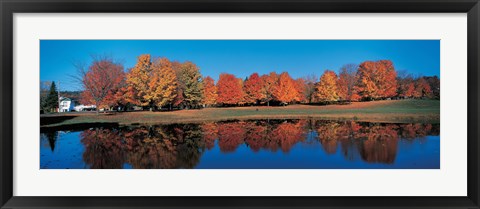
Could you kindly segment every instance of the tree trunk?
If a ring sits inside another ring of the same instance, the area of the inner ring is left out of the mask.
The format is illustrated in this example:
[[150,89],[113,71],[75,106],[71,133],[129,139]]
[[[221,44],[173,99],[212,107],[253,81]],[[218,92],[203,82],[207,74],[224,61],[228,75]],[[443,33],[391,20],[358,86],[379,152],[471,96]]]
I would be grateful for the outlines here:
[[98,117],[99,113],[99,110],[98,101],[95,102],[96,108],[96,114]]

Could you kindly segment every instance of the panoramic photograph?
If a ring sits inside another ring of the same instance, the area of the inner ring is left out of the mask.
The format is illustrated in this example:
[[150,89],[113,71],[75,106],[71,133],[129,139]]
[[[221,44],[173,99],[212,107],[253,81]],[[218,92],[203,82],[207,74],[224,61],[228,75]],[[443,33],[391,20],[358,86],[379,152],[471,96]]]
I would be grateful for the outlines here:
[[440,40],[40,40],[40,138],[40,169],[440,169]]

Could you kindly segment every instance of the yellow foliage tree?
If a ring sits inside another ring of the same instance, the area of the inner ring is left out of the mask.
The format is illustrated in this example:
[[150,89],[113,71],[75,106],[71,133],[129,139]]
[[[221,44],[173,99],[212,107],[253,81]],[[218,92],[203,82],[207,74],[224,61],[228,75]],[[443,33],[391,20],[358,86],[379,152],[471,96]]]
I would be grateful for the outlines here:
[[204,104],[209,106],[212,105],[216,104],[216,101],[218,96],[217,92],[217,88],[214,83],[214,80],[209,76],[208,76],[202,81],[204,82],[203,95],[204,95],[203,102]]
[[167,58],[159,58],[155,60],[153,66],[153,70],[152,77],[149,83],[149,87],[150,87],[153,101],[156,106],[161,107],[170,104],[170,108],[171,110],[171,105],[174,99],[177,95],[177,79],[171,63]]
[[322,76],[321,75],[320,80],[316,85],[316,90],[315,95],[317,100],[321,102],[328,102],[337,101],[339,97],[338,95],[337,82],[338,78],[335,72],[334,72],[330,70],[326,70]]
[[134,98],[131,100],[135,100],[137,105],[145,106],[149,106],[153,104],[153,97],[151,93],[150,84],[150,79],[152,76],[153,68],[151,60],[151,56],[148,54],[143,54],[138,57],[137,62],[133,68],[131,68],[127,74],[127,84],[132,87],[135,92]]

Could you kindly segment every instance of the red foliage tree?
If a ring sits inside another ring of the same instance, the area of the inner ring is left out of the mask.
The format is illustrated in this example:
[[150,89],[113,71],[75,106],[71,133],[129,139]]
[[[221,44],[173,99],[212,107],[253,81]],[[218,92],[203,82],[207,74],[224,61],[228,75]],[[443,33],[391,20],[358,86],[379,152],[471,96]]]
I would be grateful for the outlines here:
[[410,76],[406,76],[408,77],[398,79],[398,92],[400,97],[406,98],[410,98],[414,96],[415,90],[415,84],[414,79]]
[[262,80],[258,74],[259,73],[253,73],[253,74],[249,76],[247,80],[244,83],[243,88],[245,95],[245,102],[248,103],[258,104],[265,96],[262,92]]
[[78,79],[81,81],[84,91],[82,101],[85,103],[94,103],[97,108],[97,115],[99,111],[99,108],[103,107],[106,108],[116,102],[118,98],[115,96],[120,89],[125,85],[125,74],[123,70],[123,65],[117,63],[113,61],[113,59],[106,57],[95,57],[91,65],[86,69],[82,67],[78,67],[79,77]]
[[419,98],[427,97],[431,97],[432,96],[432,92],[430,86],[424,78],[423,77],[416,80],[415,85],[414,97]]
[[221,73],[219,77],[219,80],[217,84],[217,88],[218,94],[217,103],[231,105],[235,105],[241,103],[243,100],[243,92],[241,83],[234,75],[225,73]]

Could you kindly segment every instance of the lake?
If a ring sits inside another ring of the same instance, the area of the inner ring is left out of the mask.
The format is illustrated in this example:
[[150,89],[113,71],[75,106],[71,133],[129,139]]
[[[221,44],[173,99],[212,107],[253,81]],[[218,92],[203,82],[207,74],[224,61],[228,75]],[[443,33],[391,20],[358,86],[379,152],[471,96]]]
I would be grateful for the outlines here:
[[440,124],[410,124],[376,123],[349,121],[331,121],[311,119],[285,120],[269,120],[223,121],[192,124],[147,125],[124,126],[96,124],[65,128],[42,128],[40,135],[40,169],[46,169],[440,169]]

